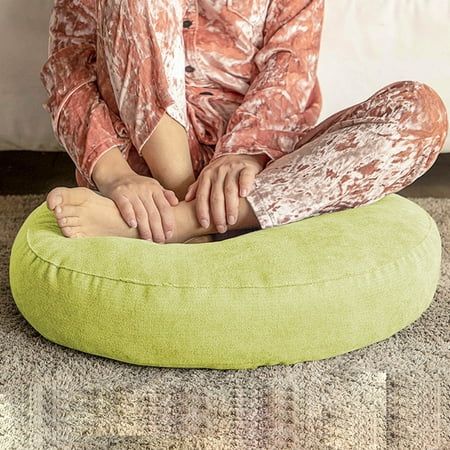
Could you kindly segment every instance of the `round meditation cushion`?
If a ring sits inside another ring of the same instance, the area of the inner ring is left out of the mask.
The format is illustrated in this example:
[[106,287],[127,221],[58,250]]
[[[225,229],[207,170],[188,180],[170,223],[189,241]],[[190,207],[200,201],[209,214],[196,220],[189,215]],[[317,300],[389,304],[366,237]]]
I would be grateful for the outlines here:
[[440,275],[441,239],[436,223],[426,211],[414,202],[395,193],[370,204],[315,216],[288,224],[257,230],[219,241],[191,244],[159,244],[144,240],[118,237],[67,238],[62,234],[52,213],[44,202],[27,217],[16,236],[11,252],[9,272],[11,290],[18,309],[32,327],[49,341],[84,352],[138,365],[170,367],[228,369],[247,369],[265,365],[288,364],[331,357],[355,350],[388,338],[419,318],[432,301]]

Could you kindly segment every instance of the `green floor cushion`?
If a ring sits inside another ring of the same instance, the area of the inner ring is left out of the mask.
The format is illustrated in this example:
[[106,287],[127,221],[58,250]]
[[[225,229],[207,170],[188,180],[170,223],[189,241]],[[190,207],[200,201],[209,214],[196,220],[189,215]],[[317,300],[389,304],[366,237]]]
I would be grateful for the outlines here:
[[416,203],[395,193],[371,204],[320,215],[277,227],[253,231],[220,241],[191,244],[158,244],[144,240],[118,237],[70,238],[63,236],[51,211],[42,203],[24,221],[13,243],[9,271],[11,290],[18,309],[28,322],[49,341],[84,352],[138,365],[193,368],[244,369],[266,365],[289,364],[331,357],[359,349],[389,337],[418,319],[432,300],[440,276],[441,248],[440,234],[432,217]]

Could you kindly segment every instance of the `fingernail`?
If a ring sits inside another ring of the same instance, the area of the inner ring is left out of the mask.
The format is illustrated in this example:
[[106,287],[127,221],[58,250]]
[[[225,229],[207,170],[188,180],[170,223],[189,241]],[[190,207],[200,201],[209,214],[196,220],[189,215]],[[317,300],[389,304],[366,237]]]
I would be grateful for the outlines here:
[[248,189],[243,189],[241,192],[241,196],[246,196],[248,191],[246,190]]
[[203,218],[200,222],[203,227],[206,228],[208,227],[208,220],[204,219]]
[[226,227],[222,225],[218,225],[220,226],[217,226],[217,230],[221,233],[224,233],[226,231]]
[[57,214],[61,213],[62,210],[60,206],[57,206],[55,209],[56,213],[59,213]]
[[228,217],[228,221],[230,225],[233,225],[235,223],[235,219],[234,216],[230,215]]
[[130,226],[133,228],[136,228],[137,227],[137,223],[136,220],[132,219],[130,222]]
[[166,238],[169,239],[173,236],[173,231],[168,231],[166,234]]
[[56,204],[60,204],[62,201],[62,196],[59,195],[55,197],[56,203]]

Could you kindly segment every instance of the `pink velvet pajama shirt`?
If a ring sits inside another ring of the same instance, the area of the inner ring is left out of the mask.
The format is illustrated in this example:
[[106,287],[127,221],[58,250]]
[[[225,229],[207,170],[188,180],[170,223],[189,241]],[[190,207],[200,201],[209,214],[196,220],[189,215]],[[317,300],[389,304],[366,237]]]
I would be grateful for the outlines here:
[[97,189],[91,177],[95,164],[104,153],[117,146],[133,170],[140,174],[152,176],[141,154],[142,148],[165,111],[186,129],[195,176],[212,160],[226,154],[267,154],[271,159],[256,178],[248,199],[262,228],[277,226],[320,214],[371,203],[410,184],[429,169],[442,149],[448,130],[448,117],[443,101],[431,87],[418,81],[399,81],[382,87],[369,98],[334,114],[318,124],[322,101],[317,71],[324,11],[324,0],[56,0],[50,22],[49,56],[39,74],[50,98],[42,105],[51,115],[54,133],[75,163],[77,185]]

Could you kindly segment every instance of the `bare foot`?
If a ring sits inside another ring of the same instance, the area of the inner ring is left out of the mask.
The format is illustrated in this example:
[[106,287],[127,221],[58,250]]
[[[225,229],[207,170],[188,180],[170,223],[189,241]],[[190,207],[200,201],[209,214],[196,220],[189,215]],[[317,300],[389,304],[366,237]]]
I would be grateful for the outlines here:
[[[55,215],[58,224],[64,236],[72,238],[81,237],[112,236],[135,238],[141,238],[138,229],[129,227],[122,217],[120,212],[114,201],[87,188],[83,187],[68,188],[64,187],[56,187],[47,194],[47,206]],[[208,228],[202,228],[196,219],[195,199],[189,202],[181,201],[174,207],[175,227],[173,236],[164,243],[189,243],[212,242],[213,238],[204,236],[219,233],[214,225],[210,224]],[[237,223],[230,227],[230,230],[250,227],[254,228],[257,221],[246,199],[241,199],[240,217]],[[150,241],[156,243],[160,242]]]
[[69,188],[63,187],[57,187],[49,192],[47,196],[47,207],[54,212],[58,224],[64,236],[72,238],[77,237],[116,236],[135,238],[139,238],[139,231],[135,228],[129,227],[122,217],[114,201],[97,193],[90,189],[82,187]]
[[[105,236],[114,236],[134,238],[141,238],[138,229],[129,227],[123,219],[117,206],[114,201],[87,188],[83,187],[68,188],[64,187],[56,187],[47,194],[47,206],[54,214],[58,224],[64,236],[71,238]],[[206,234],[204,229],[195,226],[196,222],[192,205],[181,201],[174,209],[176,224],[174,234],[166,243],[191,243],[212,242],[212,236]]]

